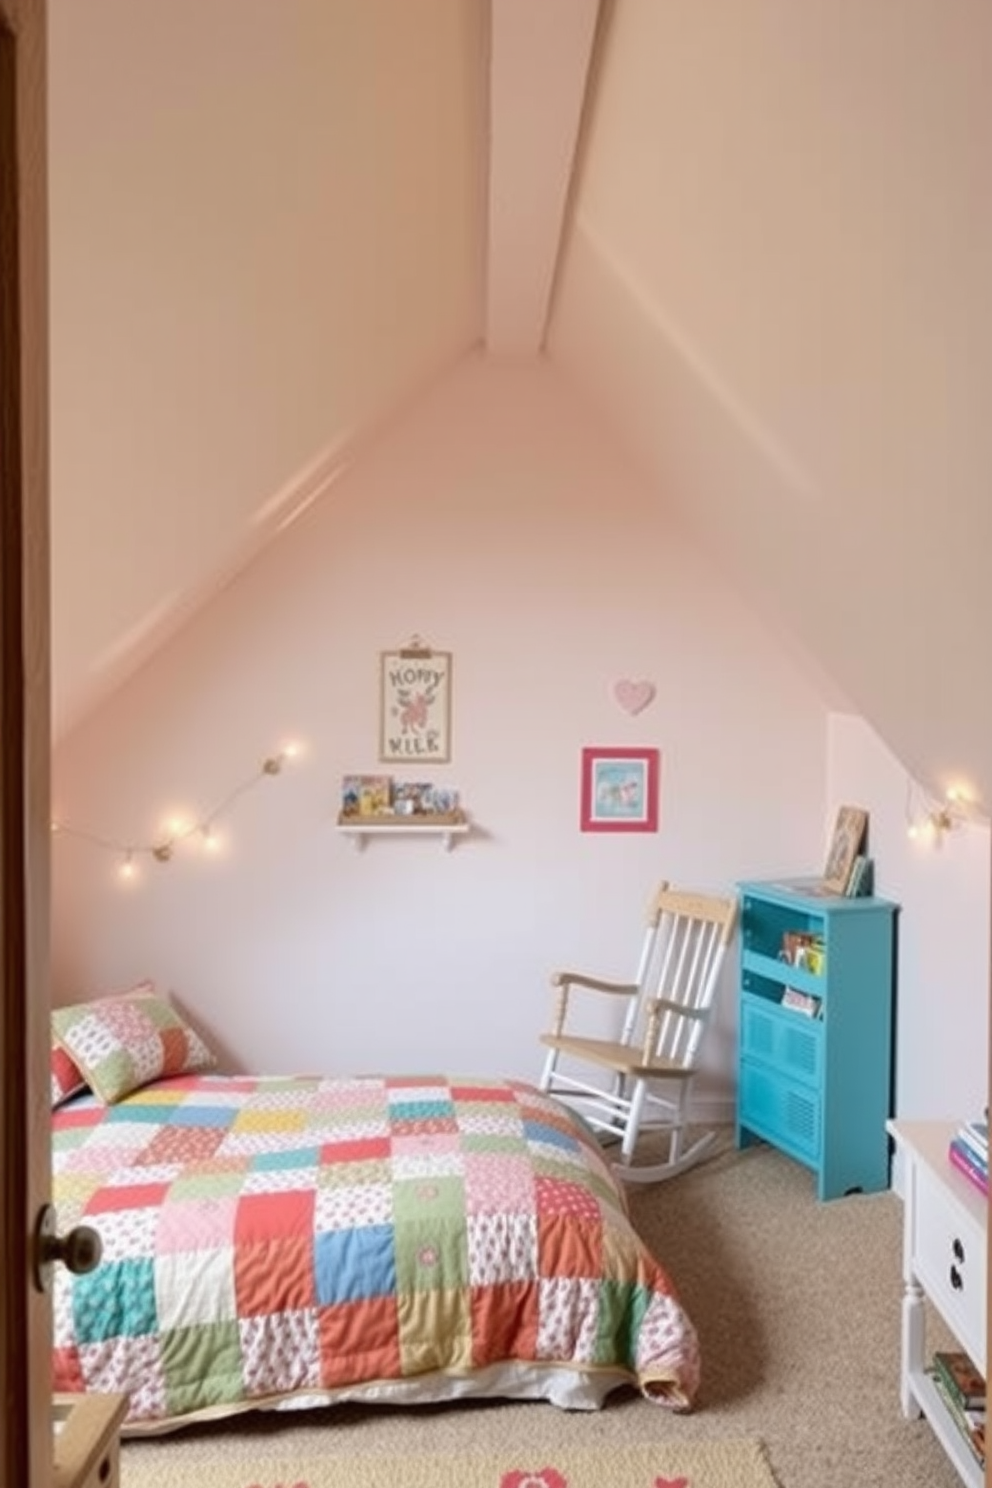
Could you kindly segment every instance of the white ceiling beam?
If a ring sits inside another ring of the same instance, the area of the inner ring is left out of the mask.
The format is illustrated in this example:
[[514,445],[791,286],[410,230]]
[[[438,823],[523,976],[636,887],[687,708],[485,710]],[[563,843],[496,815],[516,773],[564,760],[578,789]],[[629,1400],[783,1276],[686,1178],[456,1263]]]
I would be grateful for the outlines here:
[[490,354],[518,357],[534,356],[543,344],[589,72],[600,0],[492,0],[490,103],[490,145],[486,341]]

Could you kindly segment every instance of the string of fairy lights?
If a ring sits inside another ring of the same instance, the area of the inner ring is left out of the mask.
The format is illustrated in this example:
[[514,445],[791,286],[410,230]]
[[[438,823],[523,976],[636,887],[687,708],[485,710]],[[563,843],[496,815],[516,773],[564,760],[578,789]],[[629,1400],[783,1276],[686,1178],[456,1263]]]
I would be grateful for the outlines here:
[[143,859],[158,864],[168,864],[185,843],[199,844],[206,853],[217,853],[224,846],[219,824],[228,817],[238,802],[262,781],[279,775],[286,764],[296,759],[301,754],[301,745],[292,741],[265,757],[255,771],[235,785],[207,812],[194,818],[172,817],[160,834],[149,840],[122,840],[84,829],[58,818],[51,820],[51,831],[56,836],[78,839],[115,856],[117,860],[117,873],[121,880],[128,882],[138,879]]

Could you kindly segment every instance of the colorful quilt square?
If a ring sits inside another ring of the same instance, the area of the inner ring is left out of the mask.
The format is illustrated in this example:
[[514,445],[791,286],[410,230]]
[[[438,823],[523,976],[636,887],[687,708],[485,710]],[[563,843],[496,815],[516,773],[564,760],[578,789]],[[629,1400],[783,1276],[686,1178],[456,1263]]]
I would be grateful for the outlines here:
[[89,1389],[94,1379],[99,1380],[101,1393],[123,1394],[128,1398],[130,1411],[147,1418],[163,1416],[166,1410],[165,1378],[161,1363],[159,1338],[151,1335],[138,1335],[125,1339],[118,1338],[80,1346],[79,1358]]
[[597,1277],[603,1274],[603,1246],[602,1227],[595,1221],[576,1218],[567,1212],[538,1214],[538,1242],[539,1270],[542,1277]]
[[131,1338],[155,1332],[157,1324],[154,1287],[154,1261],[149,1257],[103,1262],[94,1271],[76,1277],[73,1289],[73,1328],[78,1344],[98,1343],[122,1337]]
[[599,1283],[591,1278],[551,1277],[539,1281],[539,1322],[536,1357],[550,1361],[576,1360],[588,1364],[594,1363],[597,1357],[597,1339]]
[[377,1187],[391,1183],[392,1167],[389,1157],[375,1160],[338,1163],[322,1161],[317,1177],[317,1186],[318,1192],[339,1187],[368,1186]]
[[461,1126],[461,1146],[464,1151],[511,1152],[526,1158],[528,1145],[522,1133],[522,1125],[518,1122],[505,1122],[491,1121],[480,1122],[462,1121]]
[[469,1214],[502,1212],[517,1213],[535,1212],[534,1173],[526,1158],[511,1154],[480,1152],[464,1154],[466,1209]]
[[175,1127],[194,1127],[200,1129],[208,1129],[215,1128],[222,1131],[230,1127],[233,1120],[233,1108],[229,1105],[212,1105],[207,1103],[177,1105],[172,1114],[171,1121]]
[[392,1173],[397,1182],[410,1181],[431,1177],[460,1180],[464,1170],[464,1162],[457,1136],[451,1138],[425,1137],[413,1139],[395,1138],[392,1162]]
[[234,1239],[238,1206],[235,1196],[219,1194],[213,1184],[207,1185],[201,1197],[189,1192],[193,1180],[188,1180],[182,1198],[173,1190],[169,1203],[161,1210],[158,1231],[158,1250],[160,1255],[201,1250],[220,1250],[229,1258]]
[[633,1365],[641,1326],[650,1302],[650,1295],[645,1287],[625,1281],[612,1281],[606,1278],[600,1287],[596,1337],[596,1362],[619,1357]]
[[343,1185],[317,1190],[315,1209],[315,1228],[318,1233],[334,1230],[360,1229],[390,1224],[393,1217],[393,1192],[390,1184],[374,1184]]
[[163,1182],[149,1182],[143,1183],[124,1182],[105,1187],[93,1196],[88,1206],[88,1213],[92,1215],[116,1211],[132,1210],[142,1207],[158,1210],[166,1197],[169,1185]]
[[240,1341],[245,1389],[249,1397],[275,1396],[291,1391],[320,1386],[320,1351],[317,1309],[305,1309],[246,1319],[240,1325]]
[[402,1377],[403,1371],[399,1348],[396,1295],[390,1295],[353,1302],[345,1302],[320,1308],[318,1314],[321,1384],[330,1388],[373,1380],[388,1380]]
[[301,1147],[275,1152],[263,1152],[253,1155],[250,1161],[250,1169],[252,1173],[282,1173],[305,1170],[305,1184],[308,1188],[312,1183],[320,1157],[319,1147]]
[[530,1143],[549,1145],[553,1148],[560,1148],[570,1152],[578,1152],[580,1145],[574,1134],[562,1130],[560,1126],[546,1121],[528,1119],[523,1122],[524,1135]]
[[455,1110],[451,1100],[446,1093],[443,1098],[423,1099],[410,1099],[408,1093],[405,1099],[398,1100],[391,1098],[389,1105],[389,1117],[392,1128],[410,1123],[417,1125],[424,1122],[442,1121],[454,1125]]
[[230,1399],[232,1388],[243,1394],[243,1375],[239,1328],[236,1321],[172,1329],[164,1333],[161,1340],[161,1364],[165,1378],[167,1407],[173,1414],[181,1414],[191,1409],[195,1401],[201,1409]]
[[60,1158],[59,1171],[71,1173],[86,1173],[99,1177],[104,1183],[115,1173],[129,1165],[133,1157],[132,1150],[125,1148],[115,1148],[107,1146],[96,1147],[86,1144],[86,1146],[67,1153]]
[[351,1137],[343,1141],[325,1143],[321,1148],[320,1161],[328,1166],[346,1163],[359,1163],[389,1158],[391,1154],[391,1146],[388,1134]]
[[598,1202],[585,1185],[570,1178],[566,1179],[539,1176],[535,1179],[534,1188],[537,1209],[540,1215],[562,1215],[590,1221],[599,1222],[602,1214]]
[[248,1159],[202,1162],[195,1168],[174,1179],[170,1189],[170,1202],[192,1199],[220,1199],[233,1197],[239,1194],[248,1169]]
[[470,1298],[473,1348],[472,1366],[481,1368],[510,1359],[529,1361],[537,1357],[539,1322],[539,1288],[532,1282],[509,1282],[505,1284],[473,1287]]
[[287,1164],[280,1164],[277,1159],[288,1154],[272,1154],[270,1159],[264,1166],[260,1165],[258,1157],[253,1158],[251,1171],[245,1176],[242,1188],[243,1195],[291,1193],[303,1189],[314,1189],[318,1168],[315,1160],[311,1166],[303,1166],[298,1160]]
[[[134,1209],[122,1209],[115,1211],[114,1224],[96,1227],[101,1234],[102,1252],[102,1263],[127,1260],[140,1257],[154,1257],[158,1247],[158,1228],[162,1210],[158,1208],[145,1207]],[[91,1201],[87,1207],[87,1217],[91,1218],[94,1212]]]
[[392,1294],[396,1290],[397,1278],[392,1225],[371,1225],[360,1229],[347,1231],[327,1231],[315,1235],[313,1242],[313,1266],[318,1304],[325,1306]]
[[402,1370],[405,1375],[416,1375],[440,1369],[457,1373],[469,1371],[472,1366],[472,1317],[468,1292],[460,1286],[419,1292],[407,1298],[399,1314],[399,1336]]
[[452,1083],[450,1090],[452,1100],[460,1105],[476,1106],[480,1104],[491,1105],[517,1105],[517,1093],[505,1083],[490,1083],[474,1082],[472,1083]]
[[133,1160],[145,1166],[162,1162],[190,1165],[214,1155],[223,1139],[223,1130],[211,1127],[168,1125],[159,1129]]
[[297,1189],[292,1191],[243,1195],[237,1209],[235,1235],[237,1245],[270,1244],[284,1238],[297,1238],[308,1239],[313,1233],[314,1192]]
[[82,1364],[78,1348],[73,1345],[66,1347],[55,1347],[53,1355],[55,1375],[59,1380],[65,1392],[76,1394],[84,1392],[86,1387]]
[[268,1238],[252,1243],[238,1239],[234,1257],[235,1294],[238,1316],[248,1317],[312,1307],[317,1301],[313,1260],[313,1240],[311,1235],[294,1237]]
[[442,1214],[435,1219],[397,1219],[395,1227],[395,1267],[396,1283],[403,1294],[431,1291],[446,1291],[467,1286],[469,1273],[466,1229],[460,1222]]
[[502,1284],[533,1281],[539,1276],[537,1218],[532,1214],[493,1214],[470,1215],[467,1220],[468,1234],[469,1280],[473,1287],[490,1287]]
[[432,1174],[395,1182],[393,1186],[393,1210],[396,1221],[423,1222],[459,1221],[465,1209],[464,1186],[460,1177]]
[[198,1258],[195,1266],[191,1264],[190,1247],[158,1255],[155,1264],[155,1292],[157,1316],[162,1329],[174,1329],[231,1321],[237,1317],[237,1303],[232,1249],[211,1249]]
[[232,1134],[263,1133],[267,1136],[282,1132],[299,1133],[305,1125],[304,1113],[299,1109],[265,1109],[254,1106],[240,1110],[235,1116],[230,1127]]

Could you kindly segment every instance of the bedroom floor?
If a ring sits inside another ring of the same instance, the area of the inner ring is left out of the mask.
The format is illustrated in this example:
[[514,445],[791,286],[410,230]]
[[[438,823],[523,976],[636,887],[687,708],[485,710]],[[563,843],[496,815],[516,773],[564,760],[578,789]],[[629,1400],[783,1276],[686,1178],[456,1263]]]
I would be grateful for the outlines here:
[[[761,1436],[783,1488],[959,1488],[959,1480],[924,1421],[908,1422],[900,1414],[898,1394],[902,1204],[892,1193],[816,1202],[812,1174],[763,1145],[737,1153],[728,1127],[712,1158],[676,1180],[630,1196],[634,1224],[669,1271],[700,1334],[704,1381],[695,1411],[680,1417],[625,1390],[611,1397],[602,1413],[564,1413],[547,1404],[482,1403],[400,1409],[342,1406],[329,1411],[256,1415],[151,1439],[125,1441],[122,1447],[122,1488],[128,1488],[128,1466],[152,1458],[175,1469],[177,1484],[208,1483],[211,1462],[241,1458],[256,1470],[267,1455],[284,1454],[293,1442],[303,1454],[341,1454],[487,1451],[508,1439],[532,1443],[537,1456],[557,1448],[740,1436]],[[935,1323],[930,1342],[947,1338]]]

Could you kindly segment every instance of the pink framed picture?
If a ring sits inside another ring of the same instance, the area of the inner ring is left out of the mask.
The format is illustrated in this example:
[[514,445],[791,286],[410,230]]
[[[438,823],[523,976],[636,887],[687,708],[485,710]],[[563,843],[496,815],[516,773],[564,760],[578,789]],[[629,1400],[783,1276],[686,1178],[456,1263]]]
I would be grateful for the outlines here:
[[659,804],[660,753],[656,748],[598,747],[583,747],[581,759],[581,797],[580,824],[582,832],[654,832],[658,830]]

